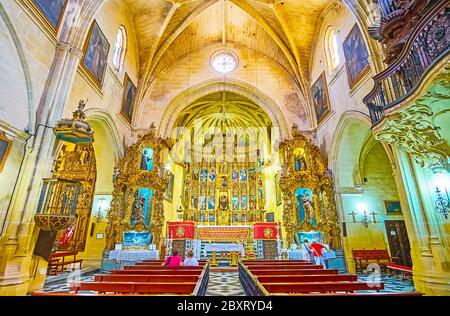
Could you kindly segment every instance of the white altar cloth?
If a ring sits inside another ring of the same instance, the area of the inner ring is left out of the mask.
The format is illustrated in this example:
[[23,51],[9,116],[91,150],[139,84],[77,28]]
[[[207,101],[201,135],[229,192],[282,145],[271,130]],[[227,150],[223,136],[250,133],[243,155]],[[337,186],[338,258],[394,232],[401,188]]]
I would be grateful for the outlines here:
[[208,250],[209,251],[224,252],[240,252],[243,257],[245,256],[245,252],[244,248],[242,244],[205,244],[204,249],[204,255],[206,258]]
[[159,259],[159,255],[157,250],[142,250],[138,251],[126,250],[112,250],[109,255],[109,259],[114,259],[118,261],[134,261],[153,260],[157,260]]
[[303,254],[301,250],[289,250],[287,251],[288,255],[288,259],[291,260],[303,260]]

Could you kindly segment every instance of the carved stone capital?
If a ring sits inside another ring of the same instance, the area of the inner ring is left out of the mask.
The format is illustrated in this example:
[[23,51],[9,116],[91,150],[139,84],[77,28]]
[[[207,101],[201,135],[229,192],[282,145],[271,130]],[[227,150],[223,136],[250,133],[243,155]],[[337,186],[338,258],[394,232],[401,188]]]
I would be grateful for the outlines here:
[[426,167],[431,169],[447,167],[447,161],[450,154],[450,149],[447,143],[439,133],[439,129],[432,123],[433,113],[429,106],[422,103],[418,100],[415,104],[389,117],[389,118],[381,129],[374,134],[376,139],[398,147],[413,155],[417,163],[422,167]]

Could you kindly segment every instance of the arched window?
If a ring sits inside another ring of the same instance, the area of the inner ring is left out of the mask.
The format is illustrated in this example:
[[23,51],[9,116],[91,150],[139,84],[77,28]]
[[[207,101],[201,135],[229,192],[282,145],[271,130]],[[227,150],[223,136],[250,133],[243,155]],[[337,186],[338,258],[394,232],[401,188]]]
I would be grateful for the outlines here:
[[326,32],[325,37],[325,50],[327,62],[331,74],[335,69],[336,69],[339,64],[338,45],[337,41],[337,37],[333,28],[329,27]]
[[116,70],[120,71],[123,64],[124,59],[126,50],[127,41],[125,28],[121,25],[120,27],[117,34],[113,54],[113,64]]

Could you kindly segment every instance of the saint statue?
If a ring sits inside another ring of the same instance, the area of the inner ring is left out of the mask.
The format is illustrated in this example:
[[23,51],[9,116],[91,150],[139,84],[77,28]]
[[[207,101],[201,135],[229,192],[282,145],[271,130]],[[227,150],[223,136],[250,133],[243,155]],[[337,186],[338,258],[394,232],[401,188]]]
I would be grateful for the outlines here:
[[307,192],[305,192],[302,196],[301,198],[305,212],[305,219],[308,220],[313,220],[314,216],[314,209],[312,201],[312,197],[307,194]]

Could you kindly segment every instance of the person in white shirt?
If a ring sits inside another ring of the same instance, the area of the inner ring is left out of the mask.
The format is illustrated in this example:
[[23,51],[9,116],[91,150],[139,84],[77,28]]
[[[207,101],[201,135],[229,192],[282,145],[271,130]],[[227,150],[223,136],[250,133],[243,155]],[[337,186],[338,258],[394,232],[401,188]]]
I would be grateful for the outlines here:
[[183,263],[183,266],[199,266],[199,264],[196,258],[194,258],[194,251],[191,249],[190,248],[187,252],[186,257]]

